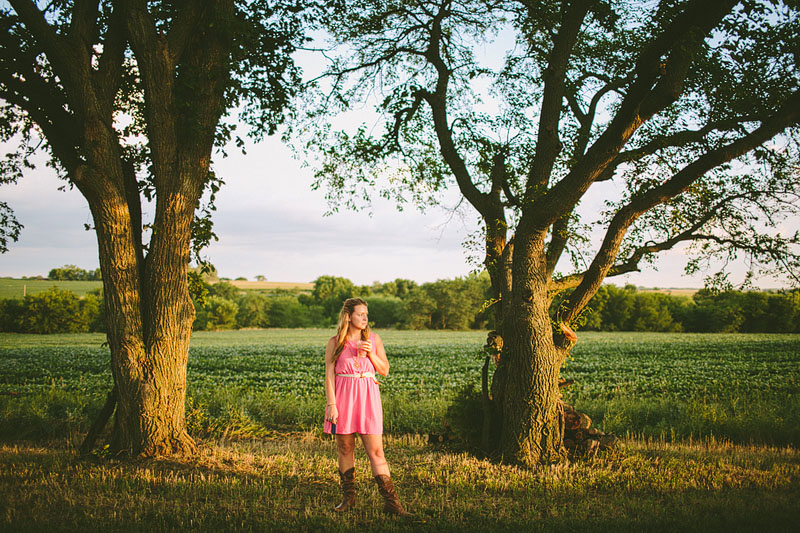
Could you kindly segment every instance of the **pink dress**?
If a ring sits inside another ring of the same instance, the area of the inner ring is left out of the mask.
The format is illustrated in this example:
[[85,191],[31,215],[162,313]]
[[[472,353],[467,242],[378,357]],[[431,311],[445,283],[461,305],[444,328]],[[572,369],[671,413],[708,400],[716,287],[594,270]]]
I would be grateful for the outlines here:
[[[336,429],[336,434],[382,434],[383,424],[383,417],[379,386],[375,377],[345,377],[338,374],[359,374],[363,372],[375,373],[375,369],[368,357],[360,357],[356,360],[357,341],[348,340],[335,365],[335,387],[336,405],[338,412],[338,418]],[[324,433],[331,433],[331,423],[326,421],[324,427]],[[375,334],[369,336],[373,347],[375,346]]]

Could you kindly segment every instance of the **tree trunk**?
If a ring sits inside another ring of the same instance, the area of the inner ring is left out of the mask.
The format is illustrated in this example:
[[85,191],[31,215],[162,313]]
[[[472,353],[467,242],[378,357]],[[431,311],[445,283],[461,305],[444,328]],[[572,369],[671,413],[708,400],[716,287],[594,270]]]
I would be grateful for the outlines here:
[[558,384],[560,369],[566,353],[554,344],[553,332],[548,311],[550,302],[547,292],[546,262],[544,252],[544,234],[536,234],[521,242],[518,230],[514,252],[512,300],[504,307],[504,334],[502,400],[503,420],[500,448],[504,460],[530,467],[541,463],[556,462],[564,458],[562,423],[559,408],[560,394]]
[[[122,196],[106,190],[101,209],[93,208],[105,297],[112,372],[117,390],[117,407],[111,441],[112,451],[133,456],[145,456],[195,453],[196,446],[186,430],[185,417],[186,372],[191,325],[194,313],[187,287],[186,274],[188,259],[188,229],[176,231],[178,226],[190,228],[193,209],[184,209],[168,224],[163,225],[158,241],[163,249],[169,249],[176,259],[156,262],[153,249],[148,257],[149,269],[143,265],[127,204]],[[174,253],[175,248],[186,249],[185,253]]]
[[[186,370],[194,309],[188,292],[187,277],[194,212],[210,174],[210,160],[220,118],[238,97],[227,98],[234,50],[251,53],[234,46],[234,35],[245,35],[255,27],[237,16],[234,1],[184,2],[169,13],[169,24],[161,25],[146,1],[109,2],[101,11],[91,2],[64,7],[55,18],[69,15],[70,25],[50,25],[51,6],[42,12],[34,2],[12,1],[13,10],[32,38],[32,50],[47,55],[49,73],[43,77],[36,67],[12,76],[24,87],[1,95],[35,121],[48,140],[48,149],[89,203],[95,226],[103,285],[116,408],[111,444],[115,452],[137,456],[190,453],[197,450],[185,427]],[[142,240],[141,185],[137,179],[136,146],[128,153],[115,127],[115,112],[133,105],[128,89],[119,93],[130,70],[124,63],[135,58],[136,94],[143,93],[144,120],[135,123],[146,126],[149,194],[156,198],[155,217],[146,256]],[[246,17],[272,17],[271,11],[255,7]],[[20,66],[31,62],[28,51],[17,60]],[[279,56],[287,43],[274,45]],[[2,42],[3,52],[17,40]],[[259,39],[243,46],[263,46]],[[129,45],[134,57],[126,53]]]
[[[495,330],[501,339],[505,337],[504,316],[503,310],[511,297],[511,275],[510,262],[514,244],[506,241],[507,229],[503,211],[500,207],[489,217],[484,218],[487,233],[485,263],[491,282],[490,298],[494,301],[491,308],[495,319]],[[482,382],[482,394],[484,398],[484,415],[482,437],[482,445],[484,453],[493,454],[499,449],[503,420],[503,404],[505,381],[505,363],[501,348],[500,357],[491,379],[491,395],[486,391]],[[488,366],[484,370],[488,375]]]
[[549,320],[541,321],[541,313],[532,320],[528,317],[522,316],[506,329],[506,375],[503,408],[503,427],[501,437],[501,451],[505,460],[527,466],[563,460],[563,430],[559,408],[560,395],[558,381],[563,357],[554,346]]

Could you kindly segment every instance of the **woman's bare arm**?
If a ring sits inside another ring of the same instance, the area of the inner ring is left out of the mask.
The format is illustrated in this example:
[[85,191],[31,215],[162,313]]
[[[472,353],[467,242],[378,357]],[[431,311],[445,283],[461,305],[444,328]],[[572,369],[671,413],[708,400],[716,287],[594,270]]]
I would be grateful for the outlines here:
[[389,364],[382,341],[378,335],[374,334],[375,344],[368,353],[368,355],[377,373],[384,376],[388,375],[390,365]]
[[329,409],[332,405],[334,409],[336,402],[335,391],[335,364],[333,360],[333,356],[336,345],[336,341],[335,338],[331,338],[326,346],[325,355],[325,392]]

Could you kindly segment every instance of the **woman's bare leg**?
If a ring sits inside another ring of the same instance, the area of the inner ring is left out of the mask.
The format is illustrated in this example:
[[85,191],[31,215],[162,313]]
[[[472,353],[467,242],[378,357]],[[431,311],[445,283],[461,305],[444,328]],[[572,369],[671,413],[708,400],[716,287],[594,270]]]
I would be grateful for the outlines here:
[[385,458],[382,440],[382,435],[361,434],[361,438],[371,466],[373,476],[383,475],[390,476],[388,465]]
[[345,472],[354,466],[354,458],[355,438],[355,434],[336,434],[337,454],[339,472]]

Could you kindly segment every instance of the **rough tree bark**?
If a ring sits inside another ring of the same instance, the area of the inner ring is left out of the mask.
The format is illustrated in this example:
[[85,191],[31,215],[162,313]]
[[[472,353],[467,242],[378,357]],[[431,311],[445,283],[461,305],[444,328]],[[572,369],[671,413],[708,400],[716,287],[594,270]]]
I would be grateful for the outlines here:
[[[225,109],[223,95],[229,80],[233,0],[189,1],[178,8],[167,32],[158,29],[145,0],[111,1],[101,52],[96,46],[100,12],[99,1],[74,1],[67,28],[54,26],[31,0],[10,1],[23,28],[33,36],[34,47],[28,51],[45,56],[54,76],[42,76],[35,62],[17,61],[12,74],[24,76],[26,85],[15,90],[13,76],[3,80],[7,89],[0,96],[27,112],[39,127],[67,177],[86,198],[93,217],[103,283],[111,367],[115,385],[116,409],[111,445],[115,452],[139,456],[192,453],[197,449],[185,426],[185,404],[187,357],[194,311],[186,282],[195,212],[208,178],[216,126]],[[149,154],[152,165],[150,181],[155,197],[153,233],[147,249],[142,240],[142,209],[135,167],[124,154],[119,133],[114,128],[115,99],[122,84],[123,61],[129,39],[142,81]]]
[[514,262],[512,297],[505,310],[503,359],[505,363],[503,387],[502,398],[503,419],[500,451],[505,461],[529,465],[540,462],[554,462],[563,458],[563,432],[558,405],[560,397],[558,382],[560,371],[566,352],[555,347],[550,319],[547,280],[541,275],[543,271],[544,231],[522,240],[519,230],[515,238],[514,256],[525,258]]

